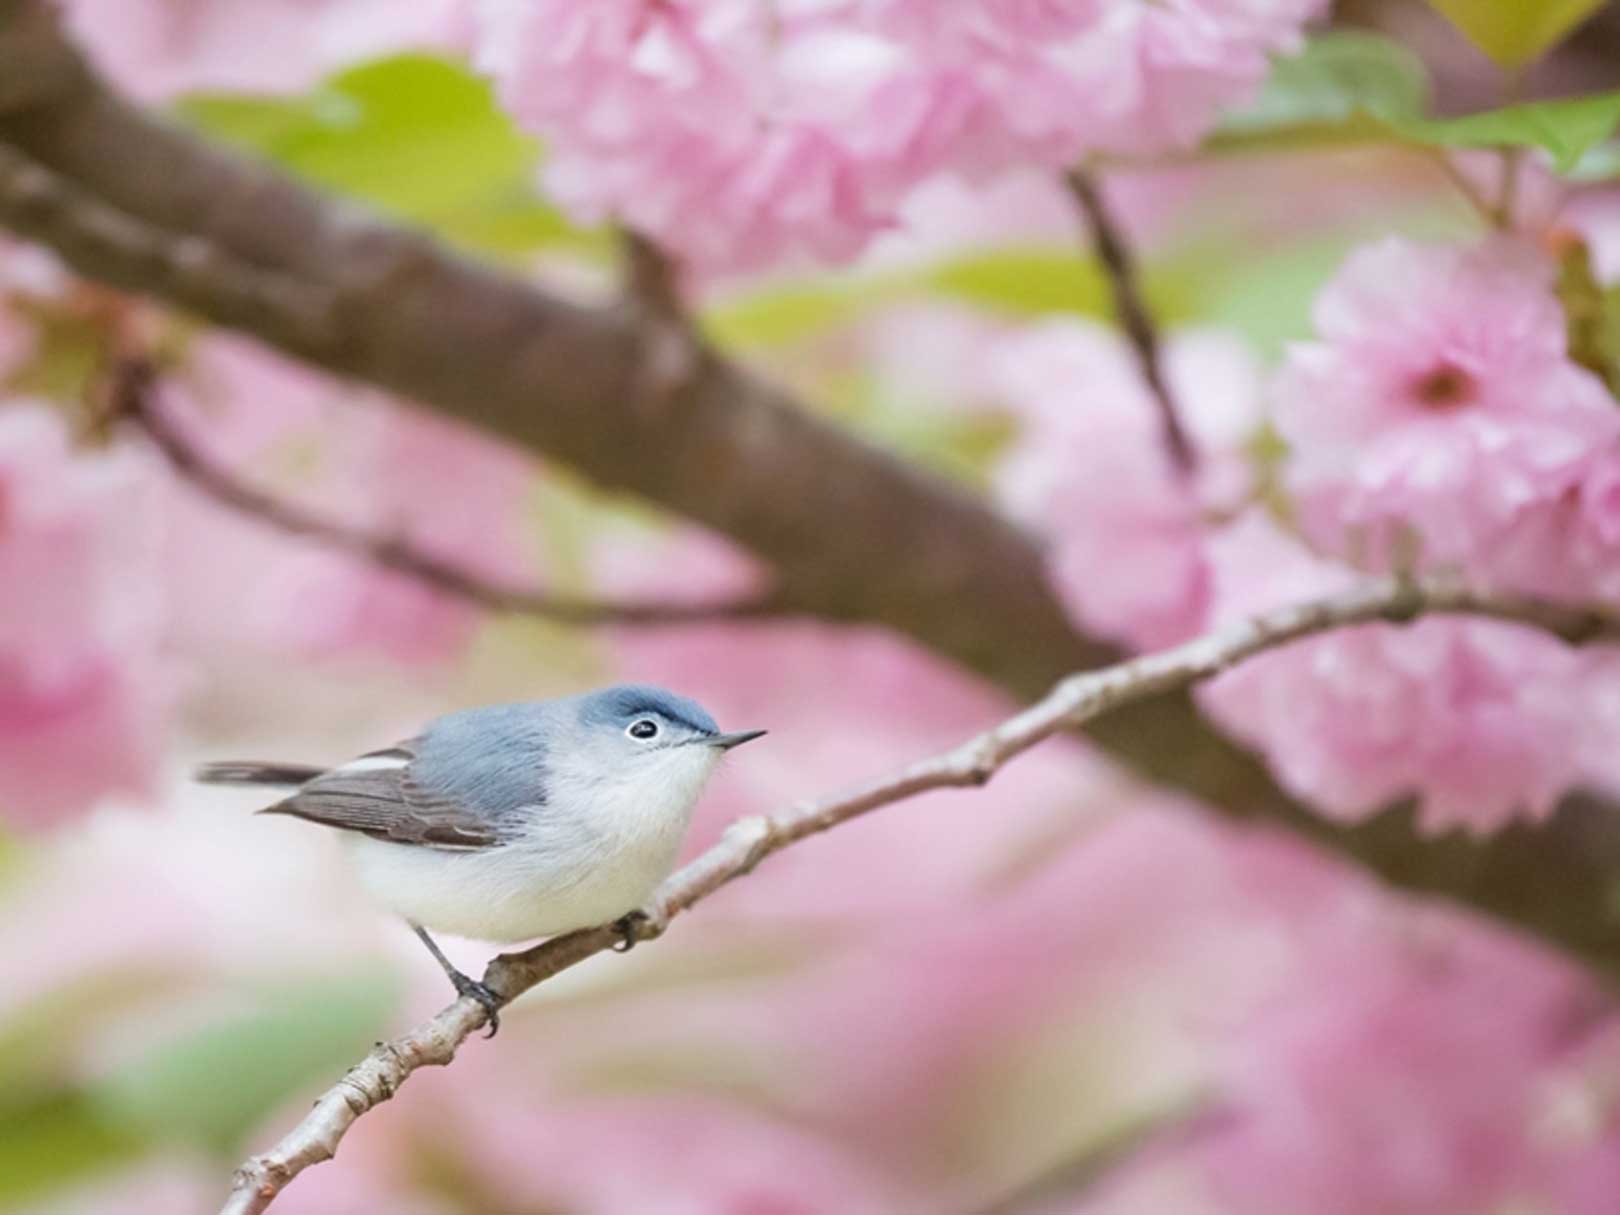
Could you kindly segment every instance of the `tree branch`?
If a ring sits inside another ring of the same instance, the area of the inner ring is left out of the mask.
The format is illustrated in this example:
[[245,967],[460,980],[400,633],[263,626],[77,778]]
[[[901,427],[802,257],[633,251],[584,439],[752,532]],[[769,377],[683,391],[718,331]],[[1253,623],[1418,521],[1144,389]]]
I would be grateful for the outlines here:
[[[127,105],[98,82],[60,32],[50,0],[0,0],[0,151],[0,222],[51,246],[83,274],[132,291],[153,295],[254,335],[319,366],[378,385],[572,466],[601,485],[630,490],[736,539],[773,565],[784,605],[831,620],[885,625],[1029,698],[1066,672],[1105,664],[1113,649],[1075,633],[1047,582],[1042,554],[1030,539],[955,486],[875,450],[802,409],[792,397],[710,351],[671,395],[647,392],[646,333],[633,308],[583,309],[452,255],[418,234],[362,217],[354,208],[316,195],[273,169],[219,150]],[[1594,800],[1568,799],[1546,823],[1514,826],[1483,840],[1422,834],[1408,804],[1351,827],[1325,821],[1284,794],[1257,759],[1210,728],[1182,690],[1125,705],[1086,726],[1091,738],[1146,779],[1185,790],[1235,821],[1276,823],[1408,890],[1451,898],[1532,933],[1605,971],[1620,971],[1620,906],[1611,895],[1620,866],[1620,814]]]
[[714,357],[685,307],[681,291],[679,266],[654,241],[629,228],[622,230],[624,303],[641,335],[640,375],[635,395],[667,406],[683,389],[702,373],[705,362]]
[[1161,345],[1154,320],[1141,291],[1135,264],[1126,242],[1102,195],[1101,187],[1087,169],[1076,167],[1065,173],[1065,181],[1091,234],[1094,247],[1107,277],[1117,319],[1135,353],[1143,379],[1157,407],[1165,447],[1176,469],[1185,475],[1196,469],[1197,453],[1183,425],[1164,368]]
[[[887,777],[828,798],[802,802],[776,814],[734,821],[716,844],[665,881],[642,911],[639,940],[660,937],[672,919],[783,848],[877,809],[929,791],[983,785],[1006,764],[1049,737],[1145,699],[1213,676],[1256,654],[1326,630],[1372,621],[1407,622],[1424,613],[1458,613],[1485,616],[1539,626],[1573,643],[1620,638],[1620,618],[1601,610],[1579,610],[1529,598],[1482,595],[1446,582],[1382,579],[1333,597],[1282,609],[1169,650],[1066,678],[1030,707],[946,752],[914,763]],[[332,1157],[350,1126],[370,1109],[393,1096],[414,1070],[449,1063],[464,1040],[487,1019],[479,1002],[463,996],[415,1030],[380,1045],[316,1102],[310,1113],[271,1151],[248,1160],[237,1172],[222,1215],[257,1215],[301,1170]],[[621,932],[611,924],[557,936],[524,952],[497,956],[486,969],[483,980],[504,1005],[546,979],[617,944]]]
[[361,532],[308,511],[273,494],[247,484],[190,442],[156,403],[156,371],[147,359],[127,356],[116,359],[108,380],[109,411],[114,420],[128,420],[140,428],[180,477],[214,502],[290,534],[310,538],[492,611],[537,617],[568,624],[673,625],[782,615],[782,605],[770,594],[721,602],[605,601],[501,585],[472,574],[396,538]]

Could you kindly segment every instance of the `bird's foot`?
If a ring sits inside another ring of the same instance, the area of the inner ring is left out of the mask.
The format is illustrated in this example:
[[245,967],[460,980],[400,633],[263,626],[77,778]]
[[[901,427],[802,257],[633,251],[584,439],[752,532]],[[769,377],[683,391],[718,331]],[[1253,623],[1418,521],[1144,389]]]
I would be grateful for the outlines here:
[[616,920],[612,927],[620,939],[612,948],[617,952],[628,952],[641,938],[641,927],[650,923],[650,917],[644,912],[638,909],[630,912]]
[[457,970],[451,969],[449,976],[459,996],[472,998],[483,1007],[487,1015],[488,1032],[484,1036],[491,1039],[498,1032],[500,1023],[499,1010],[502,1005],[502,999],[487,985]]

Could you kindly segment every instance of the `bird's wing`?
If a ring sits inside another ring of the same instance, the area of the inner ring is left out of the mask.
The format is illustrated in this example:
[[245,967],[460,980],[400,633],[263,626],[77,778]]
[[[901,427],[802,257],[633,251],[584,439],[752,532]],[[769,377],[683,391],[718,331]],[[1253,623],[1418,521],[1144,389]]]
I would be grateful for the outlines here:
[[475,850],[497,846],[507,841],[498,824],[469,811],[466,807],[424,789],[412,774],[422,740],[414,739],[388,749],[372,753],[314,778],[289,797],[261,812],[294,815],[320,824],[356,831],[381,840],[448,850]]

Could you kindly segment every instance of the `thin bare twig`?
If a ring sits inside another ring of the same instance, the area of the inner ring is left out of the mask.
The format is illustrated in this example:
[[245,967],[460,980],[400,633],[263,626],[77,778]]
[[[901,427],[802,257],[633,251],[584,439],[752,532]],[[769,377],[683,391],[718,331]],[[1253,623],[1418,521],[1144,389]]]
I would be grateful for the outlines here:
[[786,608],[773,594],[718,602],[612,601],[562,595],[498,584],[459,568],[396,538],[371,534],[322,517],[276,495],[238,480],[235,474],[197,448],[164,413],[156,400],[157,375],[149,359],[125,355],[114,360],[108,383],[109,413],[138,425],[181,478],[215,502],[288,533],[313,539],[414,579],[437,590],[496,612],[533,616],[571,625],[673,625],[784,614]]
[[1165,371],[1159,334],[1142,292],[1131,253],[1104,198],[1099,184],[1085,168],[1075,167],[1065,174],[1066,183],[1089,229],[1098,258],[1106,273],[1117,319],[1137,357],[1141,373],[1158,410],[1164,443],[1175,467],[1184,475],[1196,470],[1197,453],[1183,425]]
[[1427,159],[1439,169],[1459,194],[1488,227],[1498,227],[1498,215],[1494,205],[1455,162],[1447,149],[1439,147],[1425,147],[1421,150]]
[[1500,172],[1496,202],[1493,208],[1494,226],[1505,231],[1511,230],[1514,226],[1525,160],[1523,148],[1505,148],[1500,151]]
[[[1329,629],[1375,621],[1406,622],[1428,612],[1482,615],[1541,627],[1573,643],[1620,638],[1620,617],[1600,610],[1574,609],[1536,599],[1485,595],[1443,582],[1382,579],[1330,598],[1286,608],[1168,650],[1066,678],[1034,705],[942,754],[915,763],[887,777],[831,797],[799,803],[775,815],[744,818],[732,824],[719,842],[669,878],[640,912],[645,918],[636,936],[644,940],[660,936],[673,918],[788,845],[885,806],[932,790],[983,785],[1005,764],[1050,736],[1131,703],[1208,678],[1256,654]],[[301,1171],[334,1155],[343,1136],[359,1117],[394,1094],[416,1068],[450,1063],[463,1041],[487,1019],[484,1007],[470,997],[458,999],[424,1024],[376,1048],[318,1101],[310,1113],[269,1152],[250,1158],[237,1172],[221,1215],[258,1215]],[[525,951],[494,958],[482,980],[505,1003],[565,969],[615,945],[622,937],[614,926],[604,925],[564,934]]]

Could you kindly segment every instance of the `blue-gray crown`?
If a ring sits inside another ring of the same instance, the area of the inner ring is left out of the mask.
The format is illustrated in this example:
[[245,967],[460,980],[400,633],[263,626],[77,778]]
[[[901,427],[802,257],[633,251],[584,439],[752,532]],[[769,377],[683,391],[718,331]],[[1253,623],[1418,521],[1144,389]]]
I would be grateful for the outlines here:
[[710,714],[697,702],[653,685],[623,684],[600,690],[584,697],[581,706],[581,718],[589,724],[622,724],[641,714],[655,714],[706,734],[718,734],[718,725]]

